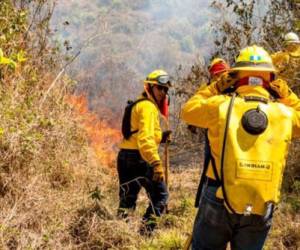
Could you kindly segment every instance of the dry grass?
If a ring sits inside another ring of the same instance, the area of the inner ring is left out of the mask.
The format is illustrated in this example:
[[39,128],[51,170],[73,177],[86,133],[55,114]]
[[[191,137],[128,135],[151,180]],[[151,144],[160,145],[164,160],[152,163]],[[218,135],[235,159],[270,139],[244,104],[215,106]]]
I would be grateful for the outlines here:
[[[173,170],[171,174],[169,213],[162,217],[159,223],[159,227],[151,238],[142,238],[138,234],[140,219],[148,203],[147,196],[143,192],[139,198],[137,211],[131,214],[127,222],[117,219],[115,215],[117,209],[118,199],[117,195],[118,185],[116,174],[113,169],[104,168],[99,165],[91,151],[86,166],[75,166],[67,174],[73,180],[67,185],[53,186],[51,180],[35,173],[28,177],[23,177],[22,173],[16,173],[10,178],[14,180],[14,192],[10,191],[1,199],[0,249],[7,249],[129,249],[182,249],[185,241],[191,231],[196,210],[193,206],[196,189],[199,178],[199,169],[195,166]],[[284,202],[276,214],[272,231],[266,245],[266,249],[298,249],[300,242],[299,228],[300,222],[299,214],[293,213],[288,204]],[[57,172],[57,177],[67,173]]]

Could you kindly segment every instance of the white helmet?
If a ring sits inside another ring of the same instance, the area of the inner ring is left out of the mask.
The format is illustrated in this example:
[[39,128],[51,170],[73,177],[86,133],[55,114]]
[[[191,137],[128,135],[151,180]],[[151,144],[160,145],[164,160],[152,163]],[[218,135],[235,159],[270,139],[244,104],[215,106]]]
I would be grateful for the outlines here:
[[299,37],[296,33],[292,32],[287,33],[284,37],[284,44],[289,44],[294,43],[299,44],[300,42]]

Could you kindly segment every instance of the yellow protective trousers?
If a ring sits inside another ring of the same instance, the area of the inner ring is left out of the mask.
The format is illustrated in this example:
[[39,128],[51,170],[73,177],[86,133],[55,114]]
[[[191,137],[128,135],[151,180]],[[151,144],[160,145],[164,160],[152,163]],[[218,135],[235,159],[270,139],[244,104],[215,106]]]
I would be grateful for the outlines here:
[[[230,108],[230,102],[234,97],[228,99],[219,106],[219,121],[218,125],[221,145],[219,145],[221,154],[220,158],[215,159],[216,165],[222,185],[217,192],[217,197],[225,199],[225,204],[229,211],[241,214],[251,213],[261,215],[265,214],[268,204],[274,204],[278,203],[280,196],[280,190],[285,163],[289,145],[291,138],[293,125],[292,121],[293,113],[291,109],[280,103],[268,101],[264,102],[256,98],[252,98],[248,98],[240,97],[236,97],[232,104],[232,108]],[[258,111],[263,113],[267,119],[267,125],[264,131],[259,134],[252,134],[246,131],[242,123],[242,118],[248,110]]]

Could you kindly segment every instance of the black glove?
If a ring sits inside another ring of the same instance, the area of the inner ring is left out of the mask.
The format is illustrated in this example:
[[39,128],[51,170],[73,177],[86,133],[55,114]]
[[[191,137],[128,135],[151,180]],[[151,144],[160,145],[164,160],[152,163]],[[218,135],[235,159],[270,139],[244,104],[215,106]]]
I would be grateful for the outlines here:
[[162,136],[161,143],[171,142],[169,141],[171,141],[170,136],[172,132],[171,130],[167,130],[162,132]]

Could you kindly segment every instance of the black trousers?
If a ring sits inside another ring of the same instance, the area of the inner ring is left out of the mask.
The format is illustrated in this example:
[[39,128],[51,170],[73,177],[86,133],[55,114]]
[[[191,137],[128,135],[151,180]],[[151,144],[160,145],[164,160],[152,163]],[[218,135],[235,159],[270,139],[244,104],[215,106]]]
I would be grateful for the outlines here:
[[118,155],[117,161],[117,165],[120,185],[119,192],[119,197],[120,201],[119,205],[119,209],[135,209],[138,196],[138,194],[143,186],[146,191],[150,200],[149,205],[143,217],[144,220],[153,220],[152,215],[159,216],[163,213],[166,204],[168,199],[168,193],[167,188],[165,182],[156,182],[152,181],[153,171],[151,166],[147,162],[142,159],[138,150],[131,150],[121,149]]

